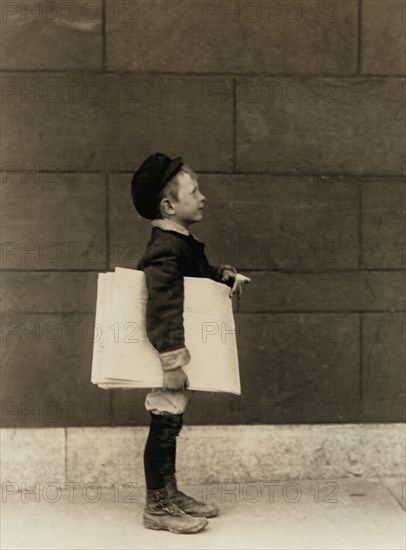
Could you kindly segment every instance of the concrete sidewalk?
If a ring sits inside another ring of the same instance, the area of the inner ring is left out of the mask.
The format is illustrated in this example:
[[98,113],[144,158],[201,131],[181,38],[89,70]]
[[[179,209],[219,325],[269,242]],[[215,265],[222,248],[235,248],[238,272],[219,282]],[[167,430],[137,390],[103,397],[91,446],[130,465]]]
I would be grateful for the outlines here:
[[2,550],[29,549],[179,549],[183,548],[214,549],[402,549],[406,546],[405,528],[405,480],[400,478],[362,479],[358,478],[247,483],[208,484],[201,486],[181,486],[183,490],[200,499],[205,495],[221,507],[221,516],[210,519],[207,529],[196,535],[177,535],[166,532],[146,530],[142,524],[145,487],[100,488],[99,495],[96,487],[84,493],[79,489],[69,495],[66,489],[59,494],[54,486],[37,493],[37,503],[35,494],[27,494],[24,503],[22,492],[3,496],[1,530],[1,546]]

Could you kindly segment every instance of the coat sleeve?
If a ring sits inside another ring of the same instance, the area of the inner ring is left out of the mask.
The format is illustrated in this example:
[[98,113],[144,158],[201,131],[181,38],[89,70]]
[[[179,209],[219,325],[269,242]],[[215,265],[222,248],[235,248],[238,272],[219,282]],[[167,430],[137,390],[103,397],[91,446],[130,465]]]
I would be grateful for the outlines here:
[[[233,266],[224,264],[221,264],[216,266],[209,265],[210,270],[211,278],[216,281],[218,282],[222,282],[222,278],[223,270],[227,269],[231,270],[234,274],[237,274],[237,269]],[[234,280],[230,280],[223,284],[226,284],[232,288]]]
[[146,310],[146,329],[148,338],[159,354],[163,370],[170,370],[184,366],[190,361],[190,354],[185,345],[183,319],[184,297],[184,278],[179,266],[180,259],[175,250],[168,246],[158,246],[151,250],[143,264],[143,270],[145,274],[148,296]]

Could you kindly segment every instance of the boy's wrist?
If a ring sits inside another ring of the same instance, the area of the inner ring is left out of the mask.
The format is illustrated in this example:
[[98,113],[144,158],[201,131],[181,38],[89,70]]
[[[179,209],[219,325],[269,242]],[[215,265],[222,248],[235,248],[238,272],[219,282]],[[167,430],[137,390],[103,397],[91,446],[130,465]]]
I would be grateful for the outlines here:
[[[212,274],[213,274],[213,278],[219,282],[225,282],[224,280],[225,276],[228,275],[228,279],[230,279],[230,275],[233,276],[237,274],[237,271],[235,267],[231,265],[225,264],[220,264],[215,266],[211,266]],[[227,274],[227,270],[229,273]]]
[[234,274],[237,274],[237,271],[235,267],[231,265],[226,264],[222,264],[217,266],[216,267],[221,279],[223,277],[224,271],[230,271]]
[[229,270],[233,272],[235,274],[237,274],[237,271],[235,267],[231,265],[222,265],[220,266],[222,273],[225,270]]
[[163,352],[159,353],[162,369],[165,371],[173,370],[177,368],[182,367],[186,365],[190,362],[191,358],[188,348],[184,347],[173,350],[167,352]]
[[235,267],[233,266],[227,265],[223,265],[221,271],[221,282],[231,287],[233,284],[237,275],[237,271]]

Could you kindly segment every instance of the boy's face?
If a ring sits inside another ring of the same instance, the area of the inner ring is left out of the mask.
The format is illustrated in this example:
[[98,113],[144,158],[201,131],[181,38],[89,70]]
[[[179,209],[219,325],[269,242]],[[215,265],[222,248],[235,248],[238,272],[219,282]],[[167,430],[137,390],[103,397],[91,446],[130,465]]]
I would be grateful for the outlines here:
[[177,175],[179,183],[178,186],[178,200],[169,200],[172,206],[169,218],[187,228],[190,224],[200,222],[203,218],[203,210],[205,197],[200,191],[196,174],[189,167],[185,167]]

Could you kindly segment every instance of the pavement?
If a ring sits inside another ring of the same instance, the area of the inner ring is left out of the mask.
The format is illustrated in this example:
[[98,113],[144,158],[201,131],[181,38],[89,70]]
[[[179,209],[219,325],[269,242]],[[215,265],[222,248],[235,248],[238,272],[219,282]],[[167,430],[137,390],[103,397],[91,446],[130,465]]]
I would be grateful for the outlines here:
[[402,549],[406,548],[406,482],[400,478],[346,478],[342,479],[282,481],[249,483],[209,483],[202,486],[180,486],[182,490],[197,498],[216,501],[222,514],[210,520],[206,529],[199,534],[181,535],[145,529],[142,524],[145,488],[136,486],[103,488],[99,486],[80,487],[70,491],[55,484],[37,488],[35,493],[14,492],[12,486],[3,487],[1,517],[1,546],[2,550],[17,549],[81,549],[208,549],[336,549]]

